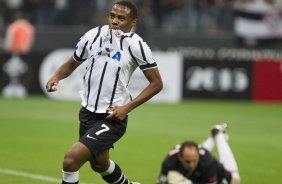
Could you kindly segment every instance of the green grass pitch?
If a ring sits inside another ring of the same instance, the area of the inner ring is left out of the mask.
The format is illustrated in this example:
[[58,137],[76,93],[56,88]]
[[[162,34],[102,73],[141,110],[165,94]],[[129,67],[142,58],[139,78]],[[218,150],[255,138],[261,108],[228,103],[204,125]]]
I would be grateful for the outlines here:
[[[115,149],[111,150],[111,158],[119,164],[129,179],[146,184],[154,184],[159,173],[161,161],[167,153],[170,148],[186,139],[193,139],[200,143],[209,135],[210,128],[215,124],[221,122],[229,122],[228,132],[230,136],[229,142],[236,158],[243,184],[280,184],[282,175],[281,169],[282,163],[282,104],[276,103],[258,103],[242,101],[187,100],[177,104],[161,104],[147,103],[134,110],[130,114],[127,132],[121,140],[115,145]],[[78,111],[81,103],[77,101],[57,101],[48,99],[44,97],[29,97],[21,100],[0,98],[0,184],[44,184],[52,183],[45,180],[40,180],[27,176],[5,173],[4,171],[9,170],[27,173],[33,175],[41,175],[61,179],[61,165],[64,154],[77,139],[78,135]],[[99,175],[92,172],[88,163],[80,171],[80,181],[89,184],[104,184]],[[218,156],[215,150],[214,154]]]

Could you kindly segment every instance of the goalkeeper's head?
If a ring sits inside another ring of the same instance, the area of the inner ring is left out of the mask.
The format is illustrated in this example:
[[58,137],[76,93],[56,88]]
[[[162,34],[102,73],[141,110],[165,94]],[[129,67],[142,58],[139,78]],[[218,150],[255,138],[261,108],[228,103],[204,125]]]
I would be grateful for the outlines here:
[[186,169],[190,172],[193,172],[197,167],[199,162],[199,158],[200,158],[198,145],[196,142],[192,141],[186,141],[181,144],[181,145],[179,153],[179,159],[181,163],[184,167]]

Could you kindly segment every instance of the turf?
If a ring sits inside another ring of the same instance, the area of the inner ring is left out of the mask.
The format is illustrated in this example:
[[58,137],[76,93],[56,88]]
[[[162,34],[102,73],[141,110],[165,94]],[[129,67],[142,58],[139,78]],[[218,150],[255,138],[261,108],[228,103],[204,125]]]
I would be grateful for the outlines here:
[[[154,184],[159,172],[161,162],[168,150],[176,144],[188,139],[193,139],[200,143],[208,136],[211,126],[219,122],[228,122],[229,126],[230,144],[238,162],[242,183],[251,184],[279,184],[282,176],[281,170],[282,162],[281,156],[282,152],[282,104],[276,103],[257,103],[242,101],[221,101],[187,100],[177,104],[160,104],[148,103],[141,106],[134,111],[130,113],[128,129],[126,134],[115,146],[111,153],[112,159],[116,161],[130,179],[146,184]],[[8,169],[61,179],[61,165],[64,154],[77,139],[78,133],[78,111],[81,103],[77,101],[56,101],[43,97],[29,97],[25,99],[5,99],[0,97],[0,169]],[[16,183],[25,184],[49,183],[48,182],[19,176],[14,176],[0,172],[0,184],[7,184]],[[92,172],[87,163],[80,171],[80,181],[89,184],[104,184],[99,175]]]

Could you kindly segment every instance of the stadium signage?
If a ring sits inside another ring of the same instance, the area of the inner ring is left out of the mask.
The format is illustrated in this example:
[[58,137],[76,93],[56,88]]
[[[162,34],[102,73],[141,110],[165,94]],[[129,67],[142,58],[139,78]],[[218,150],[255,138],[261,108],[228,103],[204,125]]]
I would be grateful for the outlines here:
[[269,61],[277,61],[277,59],[281,59],[282,57],[282,51],[267,49],[259,49],[261,50],[256,49],[236,48],[221,48],[217,49],[211,48],[188,47],[184,47],[180,46],[182,47],[176,47],[170,48],[167,50],[174,52],[176,52],[182,55],[186,58],[191,59],[207,59],[211,61],[213,60],[226,61],[226,60],[231,61],[252,61],[256,59],[266,59]]
[[235,62],[212,60],[191,60],[186,58],[184,62],[183,83],[183,97],[194,98],[218,98],[241,99],[251,99],[252,72],[252,63],[248,61],[242,62]]
[[246,69],[242,68],[232,68],[234,69],[226,68],[221,68],[211,67],[203,68],[199,66],[194,66],[186,70],[185,75],[186,81],[185,85],[186,89],[197,91],[203,90],[210,91],[230,91],[241,92],[247,89],[250,82],[247,73]]

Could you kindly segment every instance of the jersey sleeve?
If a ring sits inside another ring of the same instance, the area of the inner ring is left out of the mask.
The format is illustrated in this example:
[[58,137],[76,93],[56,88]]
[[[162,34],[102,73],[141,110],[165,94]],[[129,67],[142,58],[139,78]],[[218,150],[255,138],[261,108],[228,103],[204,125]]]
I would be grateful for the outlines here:
[[137,40],[139,41],[134,41],[134,43],[132,44],[130,44],[129,49],[128,47],[131,56],[133,59],[137,64],[141,70],[144,70],[149,69],[155,67],[157,67],[157,65],[154,59],[153,58],[152,53],[150,47],[146,44],[148,43],[141,41],[143,40]]
[[91,44],[92,43],[88,43],[90,42],[90,38],[92,38],[89,36],[95,33],[93,32],[97,32],[97,28],[93,28],[95,29],[89,31],[82,36],[79,40],[76,46],[76,49],[73,55],[73,57],[76,61],[80,63],[86,60],[88,56],[88,53],[87,46]]

